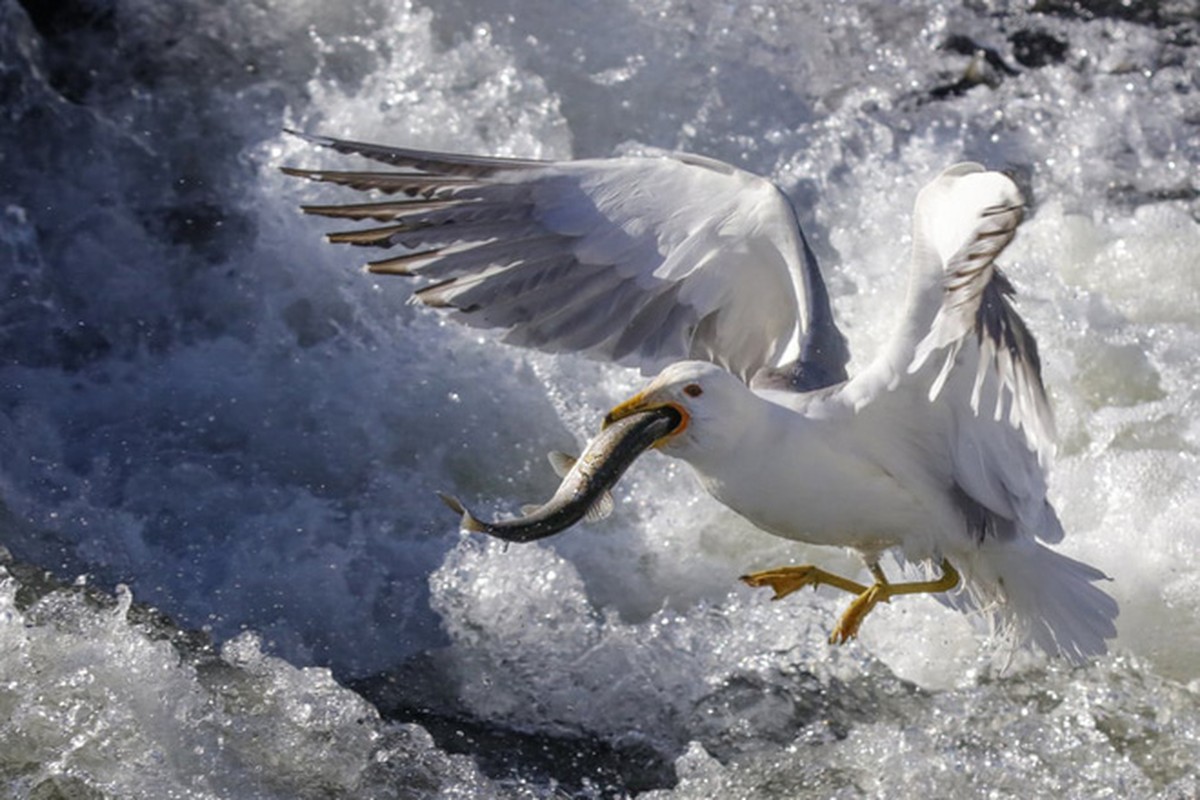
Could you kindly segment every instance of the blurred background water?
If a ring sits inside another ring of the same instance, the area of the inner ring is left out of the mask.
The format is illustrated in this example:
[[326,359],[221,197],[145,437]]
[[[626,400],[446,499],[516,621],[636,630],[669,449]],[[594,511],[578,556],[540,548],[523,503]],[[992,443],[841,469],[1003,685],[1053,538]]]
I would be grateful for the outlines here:
[[[458,0],[431,2],[0,0],[0,542],[11,554],[0,571],[0,787],[10,797],[624,797],[1170,797],[1200,796],[1200,157],[1200,9],[1196,2],[801,2]],[[480,508],[513,509],[554,489],[545,451],[574,450],[641,378],[613,367],[516,351],[405,303],[409,286],[360,273],[355,253],[326,246],[296,204],[331,195],[280,175],[279,165],[330,166],[336,159],[282,133],[284,127],[417,147],[551,158],[604,156],[655,147],[696,151],[772,177],[794,198],[860,366],[888,334],[905,275],[909,214],[917,189],[947,165],[966,158],[1017,173],[1031,203],[1026,223],[1003,259],[1039,342],[1062,437],[1051,490],[1069,533],[1062,549],[1104,569],[1123,608],[1113,655],[1081,669],[1022,655],[1009,664],[966,619],[920,597],[877,610],[852,646],[824,644],[842,598],[810,593],[775,604],[735,582],[745,570],[810,559],[852,572],[855,559],[767,537],[708,500],[685,470],[653,453],[630,470],[611,519],[535,545],[507,547],[461,535],[433,492],[449,489]]]

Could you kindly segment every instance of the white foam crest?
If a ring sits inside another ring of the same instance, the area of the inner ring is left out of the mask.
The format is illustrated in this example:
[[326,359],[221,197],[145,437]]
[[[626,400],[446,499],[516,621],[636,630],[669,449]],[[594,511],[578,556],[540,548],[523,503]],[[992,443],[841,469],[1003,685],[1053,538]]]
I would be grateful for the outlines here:
[[[695,741],[675,763],[681,781],[676,788],[643,795],[654,800],[686,800],[715,797],[812,798],[909,795],[939,797],[982,795],[1050,797],[1065,791],[1071,797],[1112,796],[1115,786],[1123,796],[1156,796],[1159,775],[1175,772],[1166,793],[1187,796],[1199,787],[1185,760],[1193,757],[1191,745],[1179,746],[1172,737],[1197,723],[1195,712],[1166,723],[1173,733],[1155,731],[1158,721],[1126,729],[1109,714],[1111,696],[1095,688],[1098,683],[1118,686],[1146,702],[1157,691],[1190,707],[1188,691],[1161,681],[1135,663],[1118,663],[1107,669],[1095,668],[1084,681],[1076,671],[1039,674],[1036,686],[991,684],[969,691],[942,694],[884,711],[881,719],[865,721],[843,736],[817,728],[780,749],[750,753],[734,759],[717,759]],[[1152,765],[1162,757],[1163,771]]]
[[754,603],[748,590],[724,597],[720,603],[699,602],[683,613],[665,608],[636,623],[623,622],[617,614],[593,606],[576,566],[549,548],[463,541],[431,579],[433,601],[452,643],[448,654],[462,698],[473,713],[489,721],[523,729],[576,734],[583,732],[612,739],[644,737],[657,747],[671,747],[686,731],[706,724],[692,717],[703,698],[732,678],[759,678],[806,664],[829,679],[843,670],[852,675],[860,670],[854,650],[834,651],[818,665],[808,665],[807,653],[823,645],[828,635],[818,603],[811,595],[787,604]]
[[13,796],[104,794],[132,798],[313,798],[335,796],[378,797],[441,797],[448,788],[455,796],[484,798],[514,796],[481,776],[466,758],[442,754],[419,726],[383,724],[373,706],[335,682],[327,668],[297,668],[262,652],[259,637],[247,633],[226,643],[218,659],[173,643],[152,623],[128,621],[133,595],[121,586],[115,606],[71,589],[54,590],[29,607],[18,596],[20,585],[0,566],[0,742],[0,776]]

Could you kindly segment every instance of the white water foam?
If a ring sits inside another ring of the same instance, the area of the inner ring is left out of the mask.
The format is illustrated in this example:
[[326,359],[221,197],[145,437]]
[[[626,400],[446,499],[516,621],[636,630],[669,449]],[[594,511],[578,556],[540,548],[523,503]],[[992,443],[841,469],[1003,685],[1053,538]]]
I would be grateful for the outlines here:
[[[56,593],[29,609],[5,583],[2,778],[17,797],[62,785],[118,796],[300,796],[303,784],[358,796],[551,796],[554,770],[504,777],[453,754],[454,731],[393,726],[330,677],[375,674],[419,654],[437,665],[438,694],[406,698],[409,706],[510,733],[652,753],[675,778],[647,777],[632,766],[560,789],[585,797],[659,787],[660,796],[1195,796],[1200,722],[1199,480],[1200,290],[1193,255],[1200,244],[1200,86],[1191,23],[1172,23],[1170,4],[1129,4],[1141,20],[1031,12],[1013,3],[791,3],[782,8],[700,2],[594,3],[581,10],[533,2],[327,5],[112,2],[109,16],[31,20],[14,0],[0,0],[0,278],[0,540],[22,559],[132,593],[217,638],[232,690],[109,612]],[[622,482],[613,519],[523,548],[461,538],[433,491],[451,489],[479,508],[509,510],[553,490],[544,451],[575,448],[642,379],[603,365],[514,351],[403,302],[409,287],[356,272],[357,253],[326,247],[296,204],[327,195],[280,175],[277,166],[345,164],[279,132],[283,126],[407,145],[539,157],[598,156],[650,146],[697,150],[776,178],[796,200],[860,366],[887,336],[905,277],[908,213],[920,184],[963,158],[1017,171],[1032,208],[1004,261],[1038,341],[1062,436],[1051,491],[1069,533],[1062,549],[1107,571],[1122,609],[1114,655],[1079,671],[1022,656],[1006,671],[968,620],[922,597],[874,612],[857,643],[835,650],[823,642],[845,599],[817,592],[775,603],[735,582],[745,570],[807,560],[852,573],[854,558],[767,537],[703,496],[686,469],[652,453]],[[378,763],[428,765],[407,784]],[[987,64],[990,47],[1018,74]]]

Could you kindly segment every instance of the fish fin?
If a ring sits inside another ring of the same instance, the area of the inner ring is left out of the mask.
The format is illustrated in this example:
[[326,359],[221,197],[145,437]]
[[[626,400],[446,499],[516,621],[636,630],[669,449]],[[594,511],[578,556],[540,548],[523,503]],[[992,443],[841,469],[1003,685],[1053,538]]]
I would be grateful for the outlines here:
[[470,511],[455,497],[446,493],[438,492],[439,498],[454,512],[461,514],[460,529],[469,532],[486,532],[486,526],[472,515]]
[[588,523],[593,523],[604,519],[611,515],[615,504],[611,492],[605,490],[589,508],[585,514],[584,521]]
[[558,478],[565,478],[573,467],[577,461],[577,458],[561,451],[550,451],[547,456],[550,463]]

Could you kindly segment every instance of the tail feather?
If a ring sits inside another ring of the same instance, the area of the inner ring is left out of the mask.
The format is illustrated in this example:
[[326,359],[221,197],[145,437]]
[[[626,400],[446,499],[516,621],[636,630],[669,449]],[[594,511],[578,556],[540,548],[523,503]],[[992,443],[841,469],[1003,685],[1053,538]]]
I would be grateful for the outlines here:
[[1059,553],[1030,539],[1018,538],[1004,542],[987,542],[960,561],[965,580],[964,592],[952,600],[955,604],[972,606],[990,615],[997,634],[1018,646],[1035,647],[1053,656],[1061,656],[1077,664],[1108,652],[1106,641],[1116,636],[1115,620],[1119,612],[1118,603],[1094,583],[1110,579],[1098,569]]

